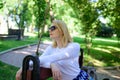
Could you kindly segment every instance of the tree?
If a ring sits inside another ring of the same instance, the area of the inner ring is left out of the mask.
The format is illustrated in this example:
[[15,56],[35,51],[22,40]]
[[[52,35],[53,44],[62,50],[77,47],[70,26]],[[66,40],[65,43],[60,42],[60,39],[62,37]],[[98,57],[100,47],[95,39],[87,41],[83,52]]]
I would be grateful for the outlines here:
[[82,32],[85,36],[85,38],[86,46],[88,50],[88,55],[90,53],[90,49],[92,44],[92,37],[95,36],[96,32],[96,30],[98,26],[95,26],[99,24],[98,16],[99,16],[96,6],[97,2],[93,2],[89,0],[63,0],[66,2],[71,6],[76,14],[77,17],[76,17],[79,21],[80,22],[84,25],[80,27],[82,27]]
[[35,21],[35,25],[38,29],[38,33],[39,41],[36,53],[36,55],[39,55],[39,49],[38,51],[40,43],[42,35],[44,31],[44,27],[46,22],[47,17],[48,19],[49,9],[49,5],[50,1],[48,0],[44,1],[46,0],[34,0],[35,4],[34,5],[34,11]]
[[30,14],[31,16],[29,9],[28,10],[28,5],[29,1],[27,0],[17,0],[18,4],[17,2],[16,5],[12,6],[11,7],[10,9],[8,4],[7,9],[8,7],[8,12],[7,16],[10,16],[13,20],[14,21],[15,21],[17,25],[19,30],[17,30],[18,36],[18,40],[21,40],[24,34],[24,30],[26,26],[29,22],[31,19]]
[[45,0],[34,0],[35,3],[33,9],[35,10],[33,10],[35,18],[35,25],[38,31],[38,38],[39,36],[40,33],[39,33],[41,29],[42,31],[41,27],[42,29],[45,21],[45,14],[46,4]]
[[98,7],[99,11],[100,11],[100,15],[103,15],[104,18],[108,18],[109,20],[108,24],[109,24],[114,28],[115,32],[116,35],[117,33],[118,42],[120,38],[120,21],[119,23],[120,19],[120,0],[99,0],[98,5],[97,3]]
[[119,43],[120,37],[120,1],[118,0],[116,0],[116,4],[113,14],[114,12],[115,19],[113,23],[115,24],[113,25],[115,29],[115,33],[117,34],[118,41]]
[[103,23],[101,23],[99,29],[98,27],[98,31],[96,35],[97,37],[101,37],[108,38],[109,37],[110,39],[113,35],[113,30],[114,32],[113,28]]
[[83,34],[85,34],[85,40],[87,44],[88,52],[89,53],[90,48],[89,48],[91,45],[92,41],[92,37],[95,35],[97,30],[95,29],[98,29],[100,26],[99,16],[101,16],[109,21],[105,24],[111,25],[109,26],[112,26],[115,31],[116,35],[117,33],[118,41],[120,37],[120,22],[119,24],[120,18],[120,1],[118,0],[97,0],[99,1],[95,0],[63,0],[71,6],[76,14],[77,17],[76,18],[83,24],[82,29]]

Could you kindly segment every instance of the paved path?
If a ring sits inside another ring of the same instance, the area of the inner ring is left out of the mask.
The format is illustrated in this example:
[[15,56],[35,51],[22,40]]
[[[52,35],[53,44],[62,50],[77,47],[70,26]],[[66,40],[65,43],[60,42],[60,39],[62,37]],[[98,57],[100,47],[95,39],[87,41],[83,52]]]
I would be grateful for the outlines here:
[[[0,55],[0,59],[1,61],[6,63],[17,67],[21,67],[22,65],[23,58],[27,55],[35,55],[36,49],[37,49],[37,45],[33,45],[35,46],[29,46],[25,48],[11,51],[5,53]],[[102,80],[104,78],[109,78],[111,80],[120,80],[120,71],[116,70],[106,70],[99,68],[98,67],[97,72],[98,80]],[[41,44],[40,47],[40,51],[44,51],[44,49],[49,45],[47,44]]]
[[[27,55],[35,55],[36,49],[37,49],[37,45],[33,45],[35,46],[29,46],[25,48],[21,49],[18,49],[4,53],[0,55],[0,59],[1,61],[6,63],[17,67],[21,67],[22,65],[23,58]],[[41,44],[40,47],[40,51],[44,51],[44,49],[49,45],[47,44]]]

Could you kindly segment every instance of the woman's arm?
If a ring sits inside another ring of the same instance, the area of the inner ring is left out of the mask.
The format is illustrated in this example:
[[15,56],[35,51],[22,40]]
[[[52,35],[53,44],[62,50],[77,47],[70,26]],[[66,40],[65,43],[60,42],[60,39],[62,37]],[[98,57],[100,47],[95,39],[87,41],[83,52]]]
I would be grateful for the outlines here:
[[45,64],[50,66],[50,64],[55,62],[61,60],[72,58],[77,57],[79,54],[80,48],[79,44],[75,43],[71,44],[64,49],[64,50],[59,52],[55,54],[50,55],[42,56],[39,57],[40,61],[41,66],[43,64]]
[[21,80],[22,68],[21,68],[17,71],[16,76],[16,80]]
[[62,79],[61,75],[62,77],[60,70],[56,64],[52,63],[51,62],[50,67],[52,71],[53,79],[56,80],[62,80]]
[[52,45],[48,46],[42,54],[41,56],[44,56],[49,55],[49,54],[51,50],[51,46]]

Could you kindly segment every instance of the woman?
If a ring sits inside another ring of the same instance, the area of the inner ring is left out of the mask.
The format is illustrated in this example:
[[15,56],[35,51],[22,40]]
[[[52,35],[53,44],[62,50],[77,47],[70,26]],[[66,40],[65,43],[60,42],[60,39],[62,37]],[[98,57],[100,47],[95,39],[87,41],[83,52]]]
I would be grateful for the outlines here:
[[[77,77],[78,73],[79,75],[80,70],[78,62],[80,47],[78,43],[76,43],[72,42],[72,39],[69,33],[68,29],[66,25],[63,21],[59,20],[54,20],[51,27],[49,29],[50,38],[53,40],[53,44],[47,47],[47,48],[44,52],[39,58],[40,62],[40,66],[43,67],[47,68],[51,68],[53,77],[54,80],[72,80]],[[20,76],[22,69],[21,69],[17,72],[16,76],[16,80],[20,80]]]

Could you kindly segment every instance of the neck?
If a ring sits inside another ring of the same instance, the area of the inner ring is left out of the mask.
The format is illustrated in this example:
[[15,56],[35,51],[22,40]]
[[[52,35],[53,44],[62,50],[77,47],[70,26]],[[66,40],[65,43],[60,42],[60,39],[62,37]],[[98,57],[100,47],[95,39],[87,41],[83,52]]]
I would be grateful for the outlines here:
[[56,39],[57,45],[60,49],[61,47],[62,49],[62,44],[61,39],[57,40]]

